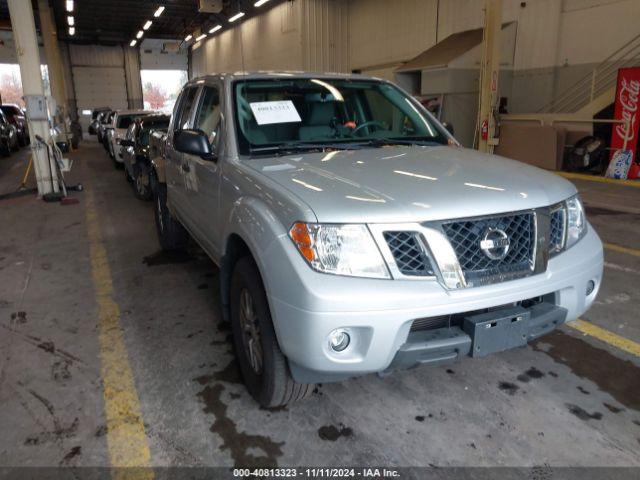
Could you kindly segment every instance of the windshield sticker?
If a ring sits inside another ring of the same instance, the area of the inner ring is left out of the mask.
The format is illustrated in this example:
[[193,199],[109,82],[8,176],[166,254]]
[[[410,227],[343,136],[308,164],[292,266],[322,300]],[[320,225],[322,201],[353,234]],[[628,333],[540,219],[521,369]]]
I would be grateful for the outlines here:
[[291,100],[287,100],[283,101],[275,101],[259,102],[249,103],[258,125],[262,125],[297,122],[301,122],[301,118],[294,105]]

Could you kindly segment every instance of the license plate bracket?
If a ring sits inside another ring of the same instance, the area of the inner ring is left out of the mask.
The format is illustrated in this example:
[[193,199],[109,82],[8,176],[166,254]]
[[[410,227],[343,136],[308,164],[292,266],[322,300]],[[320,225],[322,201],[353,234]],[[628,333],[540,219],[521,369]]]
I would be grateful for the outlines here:
[[464,318],[463,329],[472,339],[471,357],[480,357],[520,346],[526,345],[528,326],[530,318],[530,312],[525,308],[518,306],[468,316]]

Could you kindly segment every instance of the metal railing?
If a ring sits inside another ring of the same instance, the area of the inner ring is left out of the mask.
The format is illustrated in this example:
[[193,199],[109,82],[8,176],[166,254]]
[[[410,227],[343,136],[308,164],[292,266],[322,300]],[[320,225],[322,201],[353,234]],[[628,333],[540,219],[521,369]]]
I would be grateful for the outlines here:
[[538,110],[539,113],[573,113],[579,110],[615,86],[617,78],[618,69],[628,67],[640,65],[640,34],[638,34],[604,60],[587,75],[583,77],[570,87],[562,92]]

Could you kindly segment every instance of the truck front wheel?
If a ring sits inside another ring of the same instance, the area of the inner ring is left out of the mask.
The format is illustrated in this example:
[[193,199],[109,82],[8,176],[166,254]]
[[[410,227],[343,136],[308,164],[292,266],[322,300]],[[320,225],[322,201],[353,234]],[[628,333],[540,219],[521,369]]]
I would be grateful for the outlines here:
[[230,298],[231,321],[236,355],[246,387],[255,400],[263,407],[272,407],[283,406],[306,397],[313,391],[313,385],[298,383],[291,376],[287,361],[279,347],[274,330],[265,291],[256,265],[253,259],[247,256],[242,258],[236,263],[231,280]]
[[167,206],[167,189],[165,184],[158,184],[154,190],[154,214],[158,237],[162,249],[166,251],[178,250],[187,246],[189,236],[188,233],[180,223],[173,218]]

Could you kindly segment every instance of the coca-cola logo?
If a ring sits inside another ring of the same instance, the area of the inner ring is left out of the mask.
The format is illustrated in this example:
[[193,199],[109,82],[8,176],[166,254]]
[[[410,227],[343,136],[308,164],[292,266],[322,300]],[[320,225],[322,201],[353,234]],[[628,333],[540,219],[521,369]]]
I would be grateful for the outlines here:
[[622,141],[628,143],[632,141],[635,136],[637,116],[640,93],[640,81],[636,80],[627,81],[627,79],[622,79],[618,96],[618,101],[622,108],[621,118],[625,123],[617,125],[615,128],[616,133]]

